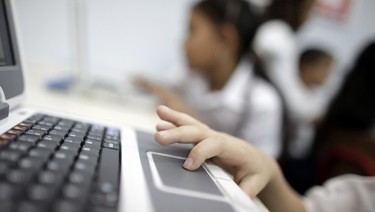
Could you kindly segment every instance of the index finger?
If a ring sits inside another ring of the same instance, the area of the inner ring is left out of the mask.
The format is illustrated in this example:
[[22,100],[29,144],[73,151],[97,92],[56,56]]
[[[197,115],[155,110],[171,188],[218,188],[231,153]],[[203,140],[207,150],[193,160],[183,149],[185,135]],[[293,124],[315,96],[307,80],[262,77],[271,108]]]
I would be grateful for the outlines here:
[[165,106],[162,105],[157,107],[156,111],[158,115],[162,120],[170,122],[175,125],[178,126],[191,125],[200,126],[204,126],[202,123],[188,115],[183,113],[178,112],[169,108]]

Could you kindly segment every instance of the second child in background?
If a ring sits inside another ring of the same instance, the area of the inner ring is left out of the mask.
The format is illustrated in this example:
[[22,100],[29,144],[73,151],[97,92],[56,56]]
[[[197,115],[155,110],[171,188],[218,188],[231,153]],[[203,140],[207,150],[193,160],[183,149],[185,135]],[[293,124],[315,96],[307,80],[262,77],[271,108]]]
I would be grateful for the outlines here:
[[185,50],[187,62],[190,70],[188,77],[183,81],[178,83],[177,87],[169,88],[144,80],[138,80],[138,83],[151,93],[157,96],[162,103],[174,109],[187,113],[204,122],[214,129],[234,135],[250,142],[274,158],[278,158],[282,150],[281,132],[282,118],[282,106],[280,98],[275,89],[263,79],[256,74],[254,62],[256,57],[250,47],[260,22],[260,17],[255,9],[245,0],[204,0],[198,2],[192,7],[188,34],[185,43]]

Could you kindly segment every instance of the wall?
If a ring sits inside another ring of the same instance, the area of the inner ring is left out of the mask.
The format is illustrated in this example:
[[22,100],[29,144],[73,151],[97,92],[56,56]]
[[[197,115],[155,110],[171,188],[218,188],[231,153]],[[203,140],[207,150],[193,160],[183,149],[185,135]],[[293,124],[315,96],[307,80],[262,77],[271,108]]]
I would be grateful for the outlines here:
[[[45,63],[69,70],[81,67],[93,77],[123,83],[127,76],[146,74],[152,77],[160,78],[160,76],[170,78],[181,72],[184,63],[182,49],[184,35],[187,28],[187,20],[192,0],[160,0],[156,1],[150,0],[61,0],[57,1],[43,0],[26,1],[22,0],[15,0],[17,7],[24,51],[27,61],[33,63]],[[78,37],[76,28],[78,22]],[[78,7],[78,16],[75,12]]]
[[[68,70],[77,68],[77,57],[83,64],[83,69],[88,70],[91,75],[119,83],[123,83],[125,77],[140,74],[147,74],[152,77],[172,79],[180,74],[184,63],[181,47],[186,27],[186,20],[192,0],[91,0],[60,0],[56,1],[44,0],[15,0],[18,7],[17,12],[20,22],[24,50],[27,62],[44,63],[58,66]],[[347,69],[350,65],[353,58],[366,42],[375,35],[375,29],[373,21],[375,17],[375,0],[354,0],[354,6],[347,22],[341,22],[333,21],[321,16],[314,15],[300,34],[300,41],[303,47],[314,42],[325,46],[332,50],[339,62],[341,70]],[[79,17],[82,25],[81,30],[79,47],[83,47],[81,53],[77,55],[76,22],[74,10],[77,2],[81,2]]]

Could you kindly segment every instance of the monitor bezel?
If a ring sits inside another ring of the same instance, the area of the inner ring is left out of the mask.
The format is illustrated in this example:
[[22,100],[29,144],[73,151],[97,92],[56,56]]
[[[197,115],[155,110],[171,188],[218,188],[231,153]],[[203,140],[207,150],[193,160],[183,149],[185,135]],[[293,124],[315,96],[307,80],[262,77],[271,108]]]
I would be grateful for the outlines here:
[[14,16],[15,8],[14,1],[8,0],[2,0],[2,3],[4,3],[4,8],[6,15],[8,25],[9,37],[11,45],[12,52],[14,65],[6,66],[0,66],[0,85],[5,95],[5,102],[9,104],[11,109],[17,106],[23,101],[24,97],[25,84],[20,54],[17,34],[17,30],[16,17]]

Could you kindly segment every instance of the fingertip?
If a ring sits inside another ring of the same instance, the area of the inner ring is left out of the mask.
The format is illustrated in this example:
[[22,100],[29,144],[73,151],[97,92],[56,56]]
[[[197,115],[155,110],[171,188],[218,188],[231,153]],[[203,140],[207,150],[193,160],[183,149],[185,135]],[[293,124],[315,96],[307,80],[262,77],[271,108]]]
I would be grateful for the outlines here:
[[155,139],[160,145],[165,146],[169,144],[168,142],[169,136],[169,132],[166,130],[162,131],[156,132],[154,138],[155,136]]
[[193,159],[189,157],[189,158],[186,159],[183,165],[184,168],[188,170],[193,170],[194,166],[193,168],[194,160]]
[[164,142],[163,134],[161,130],[160,132],[156,132],[154,136],[155,141],[161,145],[164,146],[167,144]]

